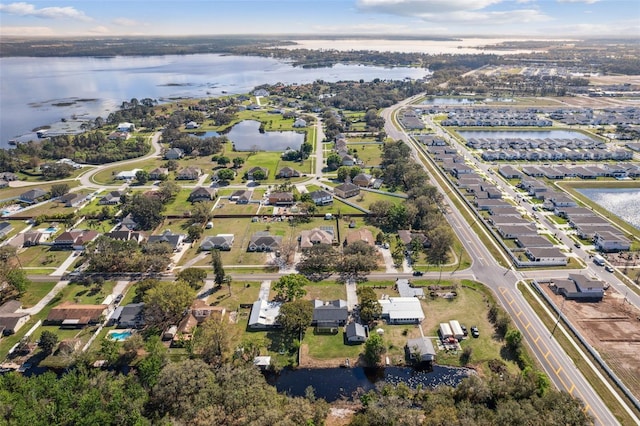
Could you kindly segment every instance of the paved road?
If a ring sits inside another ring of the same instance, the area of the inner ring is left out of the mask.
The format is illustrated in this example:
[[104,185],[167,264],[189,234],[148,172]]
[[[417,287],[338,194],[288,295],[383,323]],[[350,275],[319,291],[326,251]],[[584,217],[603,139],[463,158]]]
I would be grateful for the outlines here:
[[322,119],[318,115],[316,125],[316,147],[315,162],[315,174],[317,178],[321,178],[323,176],[324,160],[324,145],[323,141],[325,137],[323,130]]
[[[557,388],[568,392],[584,401],[588,413],[593,416],[596,424],[605,425],[619,424],[617,420],[556,341],[550,338],[549,332],[516,287],[516,283],[523,279],[522,274],[502,267],[496,261],[475,232],[486,232],[481,224],[469,227],[461,212],[453,208],[445,216],[454,231],[473,260],[472,269],[475,278],[489,287],[523,334],[534,355]],[[414,157],[419,158],[421,163],[429,161],[427,157],[406,133],[396,128],[392,119],[395,112],[420,97],[415,96],[383,111],[381,115],[386,119],[385,131],[391,138],[405,141],[412,149]],[[440,187],[437,181],[433,181],[449,204],[453,206],[450,195],[454,193],[447,188]]]

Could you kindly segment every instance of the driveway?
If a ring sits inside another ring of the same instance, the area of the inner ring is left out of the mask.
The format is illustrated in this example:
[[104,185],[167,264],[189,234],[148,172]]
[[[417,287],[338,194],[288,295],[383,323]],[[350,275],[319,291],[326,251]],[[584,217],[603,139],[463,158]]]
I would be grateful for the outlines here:
[[394,265],[394,262],[391,253],[389,249],[385,249],[379,246],[378,245],[377,250],[381,253],[385,263],[386,271],[387,273],[396,274],[398,273],[397,269]]
[[266,281],[262,281],[259,293],[258,299],[261,300],[267,301],[269,300],[269,296],[271,284],[271,280],[264,280]]
[[345,284],[347,296],[347,304],[349,312],[353,312],[354,308],[358,304],[357,289],[356,282],[353,280],[348,280]]

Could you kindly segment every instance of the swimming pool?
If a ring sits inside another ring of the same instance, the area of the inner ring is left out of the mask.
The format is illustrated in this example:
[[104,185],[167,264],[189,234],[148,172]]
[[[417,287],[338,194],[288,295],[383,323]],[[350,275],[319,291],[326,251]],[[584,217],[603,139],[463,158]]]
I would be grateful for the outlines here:
[[109,339],[117,341],[122,341],[126,340],[133,334],[133,330],[123,330],[121,331],[110,331],[107,336]]
[[57,230],[57,228],[53,227],[49,227],[45,229],[46,232],[55,233]]

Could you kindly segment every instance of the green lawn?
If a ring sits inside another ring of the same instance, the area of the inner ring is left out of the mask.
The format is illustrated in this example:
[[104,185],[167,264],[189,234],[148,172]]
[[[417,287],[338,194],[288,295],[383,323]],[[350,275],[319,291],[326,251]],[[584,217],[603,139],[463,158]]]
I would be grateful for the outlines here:
[[359,159],[363,161],[365,169],[366,168],[379,165],[381,160],[383,143],[372,143],[372,141],[366,141],[366,143],[359,143],[350,141],[347,145],[347,149],[352,149],[357,155]]
[[[21,187],[9,187],[0,189],[0,199],[5,199],[10,198],[17,197],[21,194],[35,188],[41,189],[45,191],[49,191],[51,187],[54,183],[44,183],[34,183],[34,185],[27,186]],[[79,181],[71,180],[66,180],[62,183],[66,183],[71,188],[77,187],[79,185]]]
[[353,362],[364,349],[363,345],[346,345],[344,334],[341,326],[339,332],[335,334],[316,334],[314,327],[309,327],[306,332],[302,342],[302,344],[308,345],[309,352],[308,353],[310,357],[321,360],[334,359],[341,359],[350,358]]
[[56,284],[56,281],[50,282],[32,282],[30,281],[25,292],[20,299],[23,308],[27,308],[31,307],[41,300]]
[[47,267],[56,268],[73,253],[67,250],[52,250],[47,246],[36,246],[34,247],[30,247],[23,250],[18,254],[18,258],[22,267]]

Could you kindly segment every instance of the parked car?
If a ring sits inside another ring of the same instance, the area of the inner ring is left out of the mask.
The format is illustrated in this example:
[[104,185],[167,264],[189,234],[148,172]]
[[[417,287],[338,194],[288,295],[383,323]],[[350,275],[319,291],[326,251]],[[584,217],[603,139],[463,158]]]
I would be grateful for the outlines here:
[[581,248],[581,247],[580,243],[576,242],[575,241],[574,246],[577,248]]
[[479,336],[479,331],[477,326],[472,326],[471,329],[471,333],[474,338],[478,338]]
[[462,325],[460,326],[463,332],[464,337],[465,336],[468,336],[468,331],[466,326],[464,325]]
[[413,276],[423,276],[423,272],[419,271],[413,271]]

